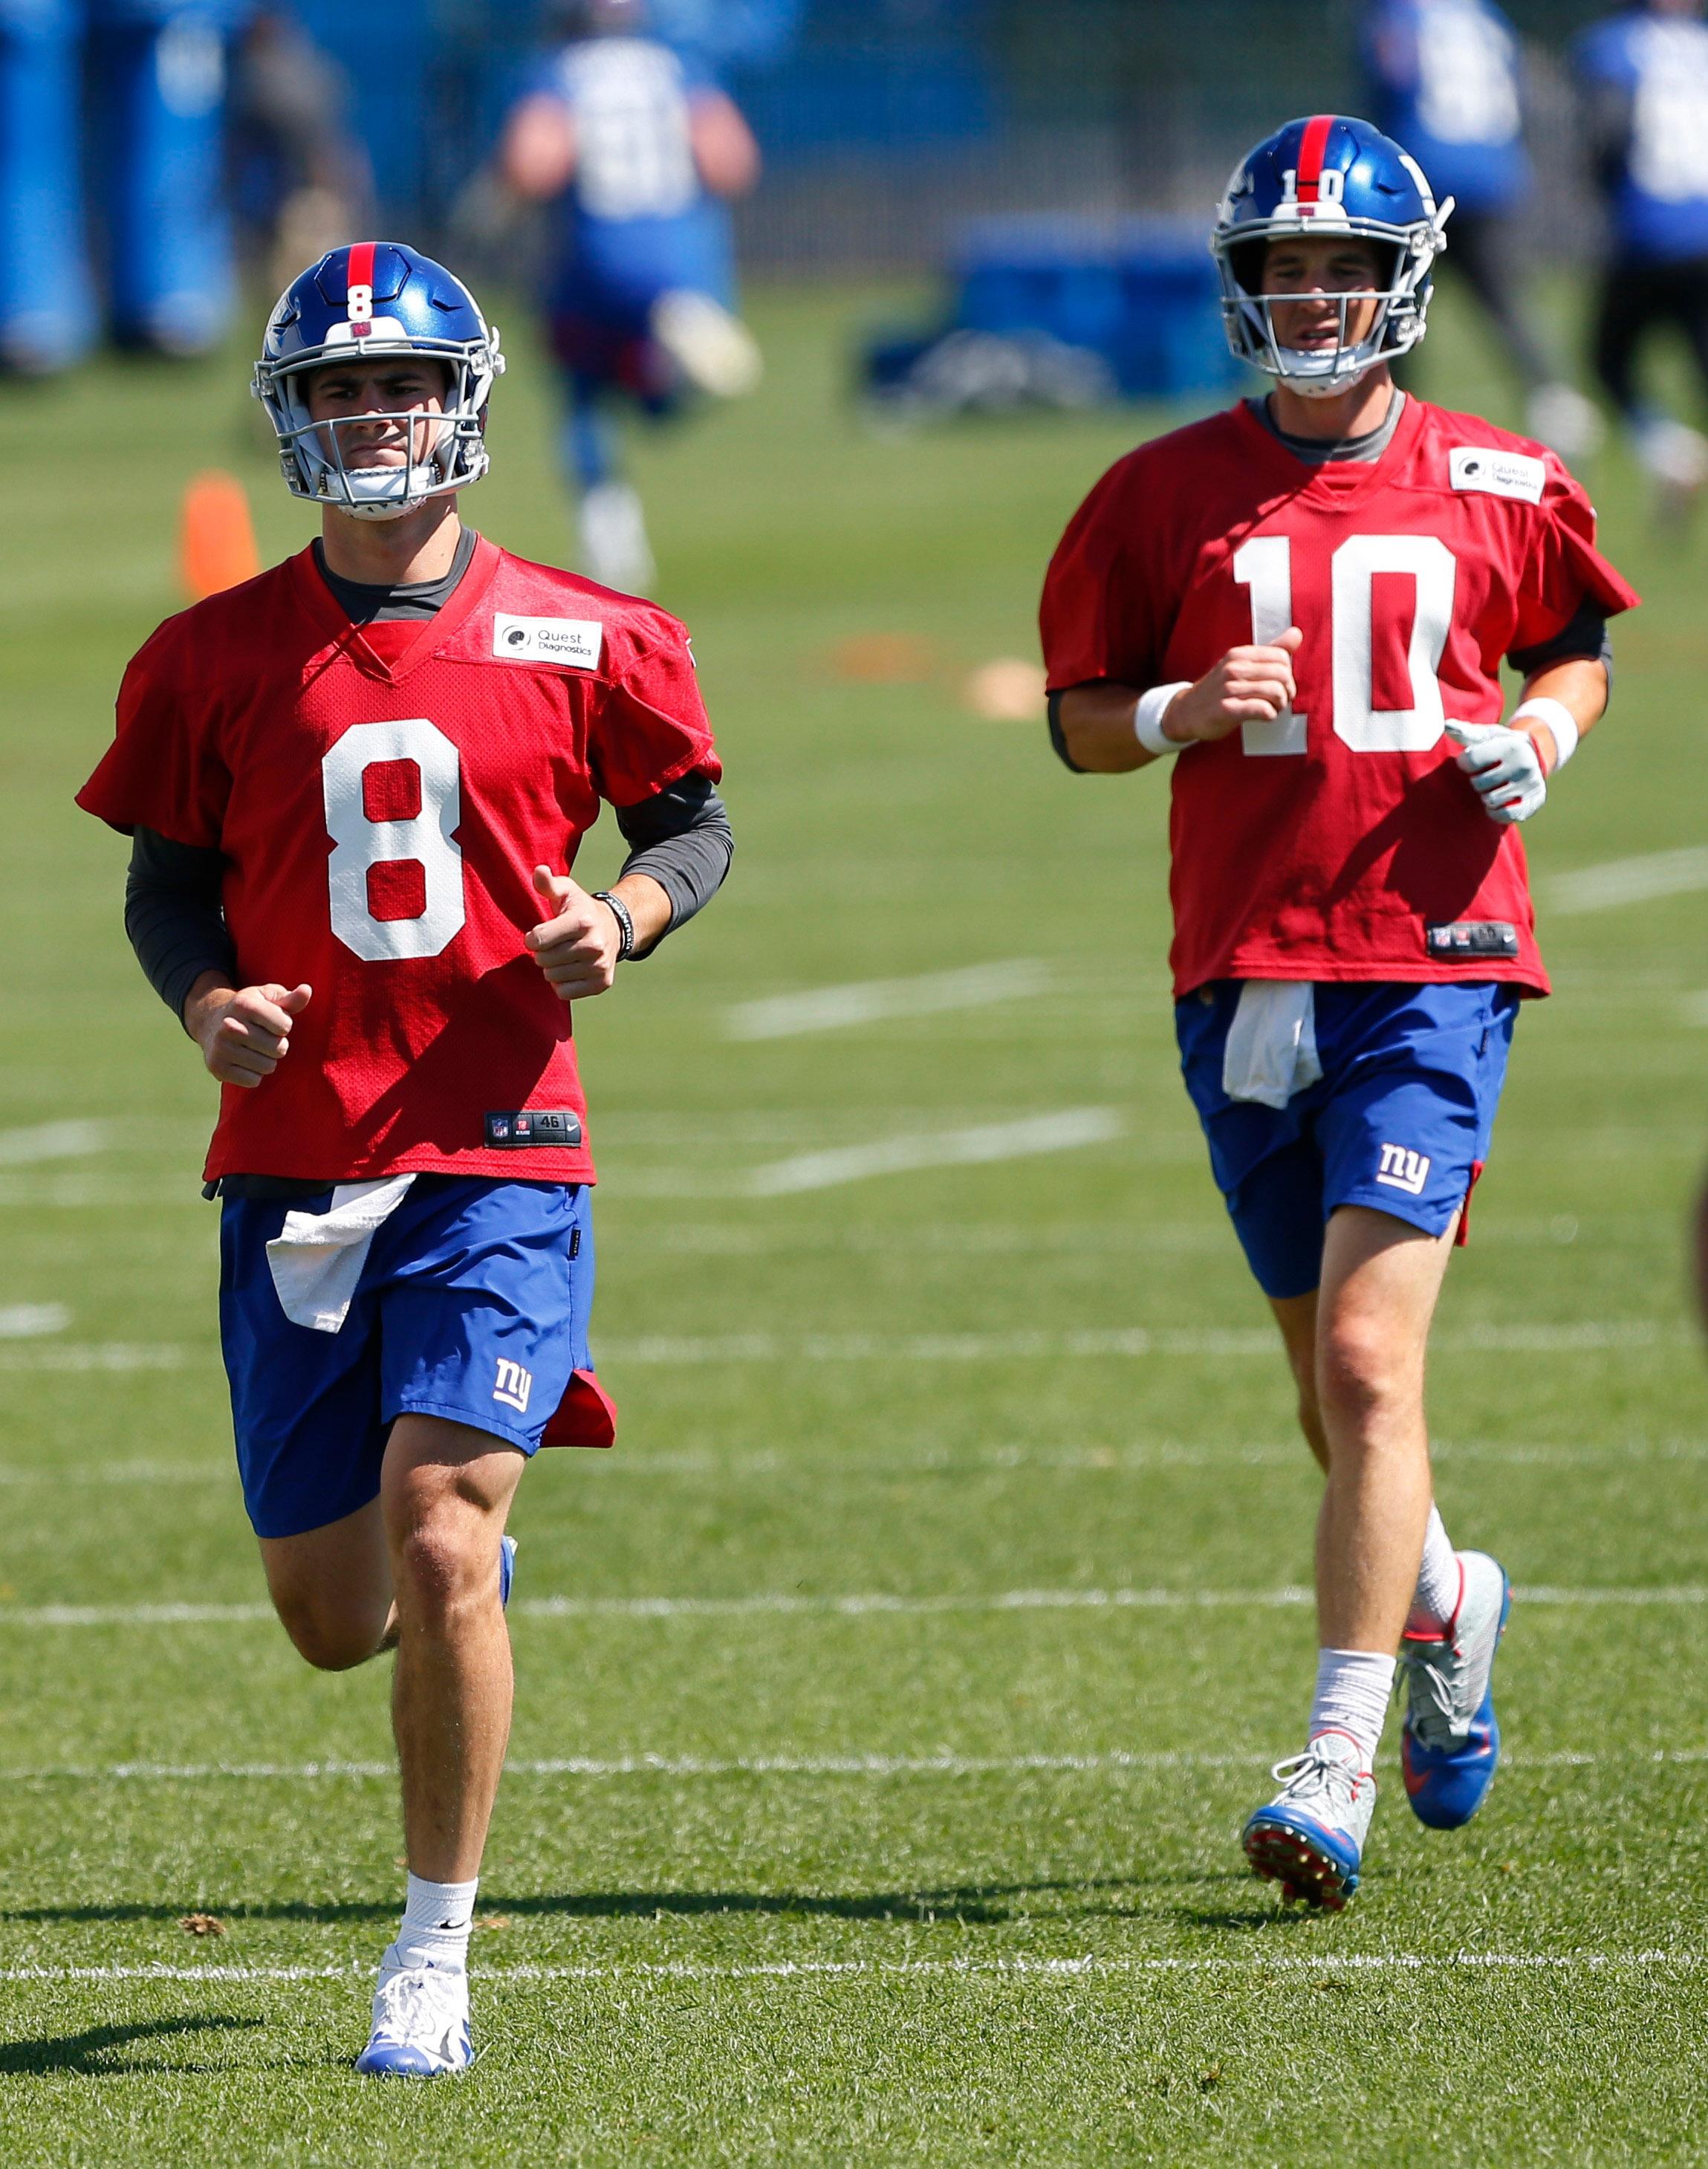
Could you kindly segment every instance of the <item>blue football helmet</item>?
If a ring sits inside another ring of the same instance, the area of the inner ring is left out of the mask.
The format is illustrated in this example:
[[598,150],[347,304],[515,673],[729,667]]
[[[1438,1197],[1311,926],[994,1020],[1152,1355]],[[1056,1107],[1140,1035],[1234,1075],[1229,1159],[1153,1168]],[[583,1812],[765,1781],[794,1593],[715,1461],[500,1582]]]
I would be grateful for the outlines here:
[[[1445,228],[1453,200],[1438,206],[1422,168],[1397,144],[1364,120],[1331,115],[1294,120],[1256,147],[1235,169],[1220,207],[1211,243],[1222,284],[1224,322],[1232,353],[1306,397],[1329,397],[1352,388],[1379,360],[1408,351],[1424,336],[1434,260],[1445,245]],[[1333,348],[1288,348],[1277,339],[1274,305],[1299,297],[1264,292],[1265,248],[1274,240],[1349,235],[1374,241],[1384,257],[1386,285],[1375,290],[1379,306],[1369,333],[1356,343],[1347,338],[1349,307],[1361,296],[1340,296],[1339,338]]]
[[[334,249],[290,284],[271,313],[252,384],[279,437],[283,475],[292,493],[368,520],[393,520],[430,498],[479,481],[490,464],[484,439],[486,408],[493,382],[505,367],[496,329],[489,328],[469,290],[446,268],[404,244],[366,242]],[[351,466],[345,459],[343,432],[373,418],[359,415],[314,422],[308,413],[305,379],[314,370],[361,355],[378,360],[403,351],[442,362],[447,376],[443,419],[418,425],[428,440],[422,447],[412,438],[407,462],[394,466]]]

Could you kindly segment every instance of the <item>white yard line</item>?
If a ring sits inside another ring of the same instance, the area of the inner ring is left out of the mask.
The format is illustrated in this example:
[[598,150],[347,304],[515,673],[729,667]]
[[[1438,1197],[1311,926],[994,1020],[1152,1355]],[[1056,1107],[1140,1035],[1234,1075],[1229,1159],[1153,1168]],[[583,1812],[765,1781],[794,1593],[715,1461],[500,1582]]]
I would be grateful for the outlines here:
[[[1407,1973],[1530,1971],[1567,1973],[1689,1971],[1708,1961],[1701,1953],[1652,1950],[1556,1953],[1386,1953],[1229,1957],[995,1955],[987,1958],[808,1959],[716,1964],[687,1959],[572,1964],[513,1963],[477,1969],[479,1989],[563,1981],[763,1981],[851,1977],[900,1978],[1011,1977],[1064,1980],[1138,1975]],[[219,1982],[231,1984],[335,1982],[370,1983],[373,1961],[358,1958],[333,1966],[171,1964],[0,1967],[0,1981],[24,1983]]]
[[[713,1335],[658,1335],[599,1340],[599,1354],[611,1363],[681,1366],[748,1362],[976,1362],[1114,1357],[1279,1357],[1280,1344],[1273,1327],[1181,1329],[1131,1326],[1062,1332],[1031,1330],[894,1336],[868,1333],[784,1336],[765,1332]],[[1652,1348],[1668,1337],[1668,1330],[1657,1321],[1636,1319],[1441,1328],[1432,1335],[1431,1350],[1441,1353],[1547,1353]]]
[[1708,991],[1700,991],[1684,997],[1680,1003],[1680,1015],[1683,1021],[1692,1027],[1708,1027]]
[[[1146,1611],[1261,1610],[1309,1607],[1313,1599],[1308,1588],[1292,1585],[1259,1591],[1149,1588],[1066,1588],[987,1592],[902,1594],[881,1591],[818,1594],[780,1591],[732,1596],[560,1596],[517,1599],[509,1607],[513,1617],[631,1620],[768,1616],[815,1617],[1013,1613],[1066,1611]],[[266,1603],[0,1606],[0,1628],[78,1628],[116,1626],[195,1626],[271,1623],[274,1613]],[[1708,1605],[1708,1585],[1652,1586],[1519,1586],[1514,1594],[1519,1603],[1544,1607],[1693,1608]]]
[[[873,1333],[781,1335],[769,1333],[600,1338],[598,1353],[610,1364],[685,1367],[732,1363],[975,1363],[1113,1358],[1279,1358],[1280,1345],[1272,1328],[1149,1329],[1134,1326],[1074,1330],[890,1335]],[[1695,1339],[1687,1329],[1653,1320],[1631,1319],[1442,1328],[1431,1337],[1434,1353],[1568,1353],[1651,1350],[1675,1340],[1684,1346]],[[0,1346],[0,1372],[120,1372],[173,1370],[221,1361],[214,1346],[171,1344],[69,1344]]]
[[1090,1107],[937,1132],[893,1137],[876,1142],[794,1155],[754,1169],[748,1178],[748,1194],[758,1196],[790,1195],[823,1189],[878,1175],[933,1168],[995,1163],[1108,1143],[1120,1135],[1124,1124],[1115,1109]]
[[110,1125],[102,1121],[77,1119],[59,1121],[27,1127],[0,1130],[0,1167],[19,1167],[59,1159],[79,1158],[102,1150],[109,1141]]
[[1708,890],[1708,848],[1697,846],[1627,857],[1551,878],[1546,891],[1549,909],[1556,915],[1572,915],[1626,904]]
[[[517,1778],[618,1780],[638,1777],[712,1779],[786,1777],[866,1780],[995,1776],[1127,1774],[1179,1770],[1265,1767],[1273,1758],[1271,1749],[1241,1751],[1160,1751],[1050,1756],[977,1756],[962,1755],[708,1757],[665,1755],[513,1759],[505,1765],[506,1775]],[[0,1770],[0,1784],[56,1783],[86,1785],[146,1783],[390,1782],[396,1776],[395,1761],[327,1759],[295,1763],[121,1763],[105,1766],[51,1765]],[[1524,1770],[1590,1767],[1699,1767],[1708,1761],[1708,1748],[1668,1751],[1599,1752],[1569,1751],[1503,1756],[1503,1768]]]
[[741,1003],[726,1012],[726,1030],[730,1039],[760,1041],[847,1027],[886,1020],[967,1009],[1038,995],[1049,985],[1050,967],[1041,961],[1021,958],[908,978],[846,983]]
[[[913,1454],[852,1455],[783,1448],[724,1454],[706,1451],[614,1453],[586,1464],[604,1479],[702,1478],[716,1481],[764,1480],[790,1471],[825,1479],[890,1480],[899,1477],[995,1475],[1035,1471],[1053,1474],[1141,1475],[1164,1470],[1266,1467],[1309,1468],[1303,1442],[1298,1441],[1195,1445],[1177,1442],[1035,1447],[1012,1445],[923,1449]],[[1708,1441],[1636,1441],[1596,1445],[1511,1444],[1489,1442],[1431,1442],[1434,1461],[1472,1461],[1520,1467],[1627,1467],[1653,1463],[1695,1463],[1708,1460]],[[235,1484],[236,1463],[229,1455],[191,1462],[125,1462],[32,1466],[0,1463],[0,1487],[103,1489],[115,1485]]]
[[[61,1344],[40,1347],[0,1348],[0,1372],[123,1372],[179,1369],[205,1351],[179,1346],[105,1343],[102,1344]],[[205,1351],[206,1361],[218,1361],[216,1350]]]
[[65,1331],[72,1319],[69,1307],[59,1303],[0,1306],[0,1340],[24,1340],[55,1335]]

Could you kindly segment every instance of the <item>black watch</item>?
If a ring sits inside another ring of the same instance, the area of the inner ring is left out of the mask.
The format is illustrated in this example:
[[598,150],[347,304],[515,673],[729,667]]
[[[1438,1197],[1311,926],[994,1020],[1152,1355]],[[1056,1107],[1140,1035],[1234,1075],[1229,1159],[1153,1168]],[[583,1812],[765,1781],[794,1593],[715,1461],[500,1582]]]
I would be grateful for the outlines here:
[[636,933],[632,916],[624,902],[611,891],[594,892],[594,898],[606,905],[616,920],[620,934],[618,961],[631,960],[635,953]]

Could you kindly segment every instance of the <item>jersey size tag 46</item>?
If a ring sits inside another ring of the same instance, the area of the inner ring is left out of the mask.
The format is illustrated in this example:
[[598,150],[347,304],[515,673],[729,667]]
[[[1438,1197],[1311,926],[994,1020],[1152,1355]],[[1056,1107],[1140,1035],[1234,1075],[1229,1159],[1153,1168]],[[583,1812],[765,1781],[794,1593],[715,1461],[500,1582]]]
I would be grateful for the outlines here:
[[1452,488],[1458,491],[1477,492],[1514,498],[1532,504],[1540,504],[1547,474],[1545,461],[1534,456],[1493,448],[1460,446],[1450,451],[1450,474]]
[[583,1128],[578,1116],[571,1110],[535,1110],[488,1111],[484,1117],[485,1143],[489,1148],[512,1149],[545,1147],[577,1147],[583,1143]]
[[525,663],[545,663],[577,669],[596,669],[602,657],[604,627],[600,621],[516,616],[500,612],[494,615],[492,653],[498,658]]

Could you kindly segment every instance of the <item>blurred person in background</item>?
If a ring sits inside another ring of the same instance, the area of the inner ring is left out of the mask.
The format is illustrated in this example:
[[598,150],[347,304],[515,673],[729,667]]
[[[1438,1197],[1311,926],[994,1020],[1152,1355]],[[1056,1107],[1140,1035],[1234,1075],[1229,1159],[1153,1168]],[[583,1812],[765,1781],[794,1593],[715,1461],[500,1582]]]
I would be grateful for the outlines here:
[[1626,422],[1654,489],[1657,515],[1673,520],[1689,512],[1708,481],[1708,438],[1641,392],[1636,377],[1639,354],[1652,331],[1669,325],[1684,335],[1705,389],[1708,389],[1708,28],[1702,21],[1700,0],[1640,0],[1585,31],[1573,45],[1572,60],[1583,103],[1596,179],[1608,205],[1611,232],[1594,332],[1594,366],[1607,394]]
[[644,592],[655,568],[639,493],[622,476],[613,406],[628,401],[654,419],[673,414],[693,393],[727,399],[753,391],[762,372],[758,347],[735,313],[735,272],[729,202],[751,190],[758,178],[759,154],[748,125],[730,98],[651,35],[646,0],[562,0],[547,16],[557,44],[535,85],[508,116],[499,152],[500,179],[516,197],[554,206],[556,231],[546,304],[551,344],[562,370],[568,410],[561,442],[566,472],[578,493],[582,568],[604,585]]
[[1446,264],[1457,270],[1480,302],[1527,397],[1529,432],[1570,460],[1594,451],[1603,431],[1594,402],[1559,377],[1522,296],[1520,215],[1533,179],[1523,140],[1521,54],[1512,25],[1492,0],[1373,0],[1363,22],[1360,45],[1378,126],[1421,163],[1438,200],[1452,199],[1454,213]]
[[311,261],[374,223],[372,177],[365,152],[349,125],[350,87],[342,69],[285,9],[263,7],[251,18],[233,51],[228,123],[232,195],[245,260],[264,269],[269,293],[281,290],[305,261]]

